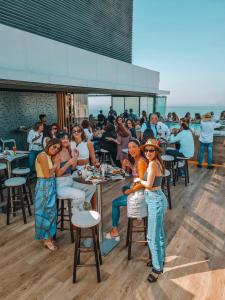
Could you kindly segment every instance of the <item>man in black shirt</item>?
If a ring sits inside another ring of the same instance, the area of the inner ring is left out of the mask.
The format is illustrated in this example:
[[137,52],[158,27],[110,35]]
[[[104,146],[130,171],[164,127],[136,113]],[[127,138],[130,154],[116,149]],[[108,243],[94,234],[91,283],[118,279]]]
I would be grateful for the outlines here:
[[100,127],[102,130],[103,125],[105,125],[106,117],[104,115],[102,110],[100,110],[97,118],[98,119],[98,123],[97,127]]

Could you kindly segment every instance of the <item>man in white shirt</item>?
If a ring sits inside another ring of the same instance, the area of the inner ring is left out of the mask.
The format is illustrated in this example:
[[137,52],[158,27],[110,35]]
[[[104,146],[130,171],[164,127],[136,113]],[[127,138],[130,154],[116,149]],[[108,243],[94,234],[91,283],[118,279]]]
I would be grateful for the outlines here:
[[213,169],[212,165],[213,143],[213,139],[214,129],[220,127],[220,124],[215,123],[213,120],[211,113],[208,113],[202,116],[201,125],[201,129],[199,139],[199,148],[198,159],[198,163],[197,167],[202,168],[202,165],[204,154],[205,149],[207,149],[207,160],[208,164],[207,169]]
[[186,123],[181,123],[181,127],[180,131],[177,135],[173,134],[170,135],[169,142],[172,143],[179,143],[180,145],[180,149],[173,149],[175,150],[170,149],[166,151],[166,154],[174,156],[176,158],[177,156],[189,158],[193,157],[194,153],[194,141],[193,136],[191,131]]
[[146,122],[142,124],[141,129],[141,140],[143,139],[143,135],[146,129],[150,128],[153,131],[154,137],[157,137],[158,135],[163,138],[167,140],[169,140],[168,139],[170,135],[170,131],[167,125],[163,123],[158,120],[158,116],[156,114],[152,114],[150,117],[150,123]]
[[43,144],[43,134],[44,126],[42,122],[37,122],[34,127],[34,129],[31,129],[28,134],[27,141],[27,142],[29,145],[29,155],[28,160],[31,176],[34,172],[35,162],[37,156],[43,149],[42,142]]

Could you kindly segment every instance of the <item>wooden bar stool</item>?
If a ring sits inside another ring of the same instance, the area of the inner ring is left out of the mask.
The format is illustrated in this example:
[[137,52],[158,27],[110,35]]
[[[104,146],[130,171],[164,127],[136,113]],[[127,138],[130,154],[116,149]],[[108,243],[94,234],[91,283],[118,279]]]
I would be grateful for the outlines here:
[[[75,249],[74,254],[73,277],[73,283],[77,282],[76,281],[76,277],[77,267],[92,266],[96,266],[97,277],[97,281],[100,282],[101,280],[100,269],[100,265],[102,265],[102,260],[99,240],[98,235],[98,227],[97,227],[101,220],[101,217],[99,213],[95,211],[78,211],[73,214],[72,221],[73,225],[76,226],[76,232]],[[94,252],[95,256],[95,264],[80,264],[80,256],[81,252]],[[93,242],[93,247],[89,247],[81,246],[81,238],[89,238],[91,237]],[[81,236],[81,229],[87,229],[91,230],[91,236]]]
[[179,163],[180,165],[183,161],[184,163],[184,171],[185,181],[185,185],[186,187],[188,183],[189,185],[189,168],[188,164],[189,158],[185,157],[181,157],[177,156],[176,159],[178,160],[176,166],[176,177],[178,182],[179,173],[178,175],[178,173]]
[[[2,176],[0,178],[0,198],[2,203],[4,200],[3,192],[3,188],[2,184],[3,180],[4,180]],[[4,177],[6,178],[7,167],[6,163],[0,163],[0,172],[3,172],[4,170],[5,175]]]
[[[72,210],[71,199],[65,198],[58,196],[57,197],[57,225],[60,224],[60,227],[56,227],[62,231],[66,230],[70,230],[71,239],[71,243],[74,243],[74,232],[72,222]],[[64,227],[64,222],[69,222],[69,228]],[[68,209],[68,214],[65,214],[65,211],[67,207]]]
[[28,194],[30,199],[30,203],[32,206],[33,202],[33,199],[31,190],[30,179],[30,168],[22,167],[17,167],[12,170],[12,174],[15,176],[19,176],[26,177],[26,185],[28,189]]
[[170,179],[172,175],[173,183],[174,187],[176,183],[176,179],[175,164],[175,158],[171,155],[164,154],[166,155],[162,155],[161,157],[164,163],[166,169],[170,171]]
[[[29,201],[27,196],[26,185],[26,178],[22,177],[13,177],[8,179],[4,182],[4,183],[7,188],[8,188],[7,209],[7,225],[11,224],[10,223],[10,210],[12,209],[14,215],[15,215],[17,206],[21,206],[23,216],[24,224],[28,223],[27,222],[25,208],[25,206],[27,206],[30,217],[32,214]],[[12,196],[11,194],[12,191]]]
[[164,193],[166,188],[167,194],[167,198],[169,206],[169,209],[172,209],[171,195],[170,188],[170,171],[166,169],[163,177],[162,184],[162,189]]
[[[143,191],[136,191],[128,196],[127,201],[127,212],[128,220],[127,233],[126,246],[128,246],[128,260],[130,260],[131,259],[132,243],[143,243],[147,246],[147,214],[148,216],[147,209],[147,204],[145,203]],[[136,233],[143,233],[144,235],[144,239],[142,240],[137,240],[133,241],[133,235],[134,231]],[[134,226],[134,220],[142,220],[143,224],[142,226]],[[151,258],[151,255],[149,251],[149,255]]]

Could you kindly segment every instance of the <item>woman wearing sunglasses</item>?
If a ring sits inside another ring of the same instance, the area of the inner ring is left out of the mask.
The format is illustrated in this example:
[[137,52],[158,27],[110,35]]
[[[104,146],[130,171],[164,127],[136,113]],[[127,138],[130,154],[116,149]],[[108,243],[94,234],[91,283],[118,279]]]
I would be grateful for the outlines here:
[[[78,125],[74,125],[72,129],[72,140],[70,144],[71,146],[71,150],[72,156],[73,158],[76,154],[77,156],[77,166],[84,166],[90,164],[90,163],[95,166],[98,167],[100,166],[99,162],[96,159],[95,154],[94,147],[91,141],[87,140],[86,137],[85,133],[82,127]],[[74,187],[85,192],[85,199],[86,205],[85,203],[86,208],[90,208],[90,203],[92,200],[92,208],[95,209],[96,203],[96,199],[95,195],[96,187],[95,185],[85,184],[78,182],[74,181]]]
[[[127,199],[128,195],[135,197],[137,201],[143,201],[144,195],[144,190],[142,184],[136,183],[131,186],[123,186],[123,194],[119,197],[113,200],[112,205],[112,228],[110,232],[106,236],[107,239],[115,238],[118,239],[120,238],[118,227],[120,216],[120,207],[127,206]],[[140,149],[140,145],[139,141],[135,139],[131,139],[128,145],[128,159],[123,160],[122,165],[124,169],[129,169],[132,173],[134,178],[140,177],[138,178],[144,179],[144,175],[147,169],[147,163]]]
[[58,166],[59,162],[55,161],[53,165],[52,159],[61,149],[61,143],[59,139],[51,139],[47,144],[43,152],[38,155],[36,161],[37,183],[35,189],[35,199],[34,203],[35,215],[35,238],[38,240],[43,240],[45,247],[54,252],[57,248],[53,241],[53,238],[56,233],[57,212],[56,205],[56,192],[55,171]]
[[145,200],[148,206],[148,233],[147,235],[148,243],[152,256],[152,262],[150,263],[152,266],[152,271],[147,278],[150,283],[157,281],[159,274],[163,273],[163,268],[165,261],[165,249],[166,251],[164,228],[164,219],[165,213],[167,209],[167,200],[164,194],[161,189],[162,178],[165,170],[160,154],[162,149],[157,145],[157,140],[153,139],[149,139],[141,148],[142,148],[149,163],[145,180],[138,178],[134,181],[141,183],[145,188]]

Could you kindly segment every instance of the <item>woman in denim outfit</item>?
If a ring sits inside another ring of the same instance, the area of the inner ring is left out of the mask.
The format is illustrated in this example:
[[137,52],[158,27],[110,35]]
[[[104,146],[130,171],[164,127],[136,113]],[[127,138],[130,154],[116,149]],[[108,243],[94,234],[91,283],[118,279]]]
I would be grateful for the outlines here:
[[145,200],[148,206],[148,232],[147,237],[148,243],[152,256],[152,271],[147,278],[150,283],[157,281],[159,274],[163,273],[163,268],[165,261],[165,254],[166,246],[164,228],[164,217],[168,206],[166,197],[165,196],[161,189],[162,177],[165,170],[161,157],[160,158],[161,149],[158,145],[156,139],[150,139],[141,147],[144,151],[145,155],[149,162],[147,172],[144,180],[137,178],[134,182],[140,182],[145,188]]

